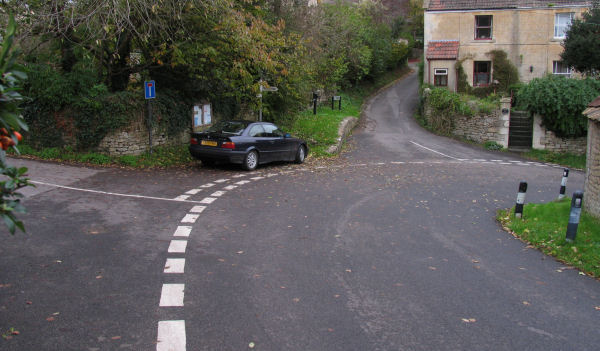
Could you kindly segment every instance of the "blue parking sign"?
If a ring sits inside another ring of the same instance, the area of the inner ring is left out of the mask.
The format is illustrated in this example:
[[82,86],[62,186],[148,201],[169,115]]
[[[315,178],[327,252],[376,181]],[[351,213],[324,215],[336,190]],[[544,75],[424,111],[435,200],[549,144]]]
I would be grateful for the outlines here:
[[145,81],[145,99],[153,99],[156,97],[155,88],[155,81],[153,80],[149,81]]

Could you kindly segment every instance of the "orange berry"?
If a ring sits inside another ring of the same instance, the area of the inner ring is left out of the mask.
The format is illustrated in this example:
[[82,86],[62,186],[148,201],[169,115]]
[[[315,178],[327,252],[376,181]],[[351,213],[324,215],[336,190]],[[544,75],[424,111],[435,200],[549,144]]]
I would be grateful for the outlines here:
[[17,139],[20,142],[22,140],[22,136],[19,132],[15,131],[14,130],[13,134]]

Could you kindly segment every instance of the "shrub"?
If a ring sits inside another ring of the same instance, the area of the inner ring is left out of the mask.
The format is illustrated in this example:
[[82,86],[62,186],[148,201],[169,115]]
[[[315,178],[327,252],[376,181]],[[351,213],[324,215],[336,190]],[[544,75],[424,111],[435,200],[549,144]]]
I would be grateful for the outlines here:
[[581,114],[589,103],[600,94],[600,81],[591,79],[569,79],[549,75],[543,78],[536,78],[519,90],[518,97],[519,105],[531,112],[539,114],[543,117],[543,125],[560,137],[577,137],[584,136],[587,131],[587,119]]
[[499,144],[495,141],[487,141],[484,143],[484,147],[488,150],[502,150],[503,148],[503,146]]

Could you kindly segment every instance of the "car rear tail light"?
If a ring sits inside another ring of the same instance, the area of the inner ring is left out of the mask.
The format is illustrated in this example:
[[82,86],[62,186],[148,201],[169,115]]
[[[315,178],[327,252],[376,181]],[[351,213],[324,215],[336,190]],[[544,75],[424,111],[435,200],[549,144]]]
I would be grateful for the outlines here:
[[223,148],[230,149],[234,149],[235,147],[235,143],[233,142],[223,142],[221,146]]
[[192,145],[196,145],[198,144],[198,140],[195,138],[191,138],[190,140],[190,144]]

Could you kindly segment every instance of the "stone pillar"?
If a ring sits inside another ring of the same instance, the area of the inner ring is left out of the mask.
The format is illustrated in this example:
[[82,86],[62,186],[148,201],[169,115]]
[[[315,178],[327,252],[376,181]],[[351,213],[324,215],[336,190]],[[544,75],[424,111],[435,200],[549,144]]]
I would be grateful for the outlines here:
[[507,97],[501,98],[500,102],[501,106],[500,120],[498,132],[498,143],[504,147],[504,148],[508,148],[509,136],[510,117],[511,103],[511,99]]
[[600,217],[600,121],[589,119],[588,124],[587,155],[586,170],[585,183],[584,202],[583,200],[585,210],[596,217]]
[[546,128],[542,126],[542,116],[538,114],[535,114],[534,116],[533,131],[533,135],[532,148],[542,150],[546,148],[545,144],[542,142],[545,137],[546,132]]

